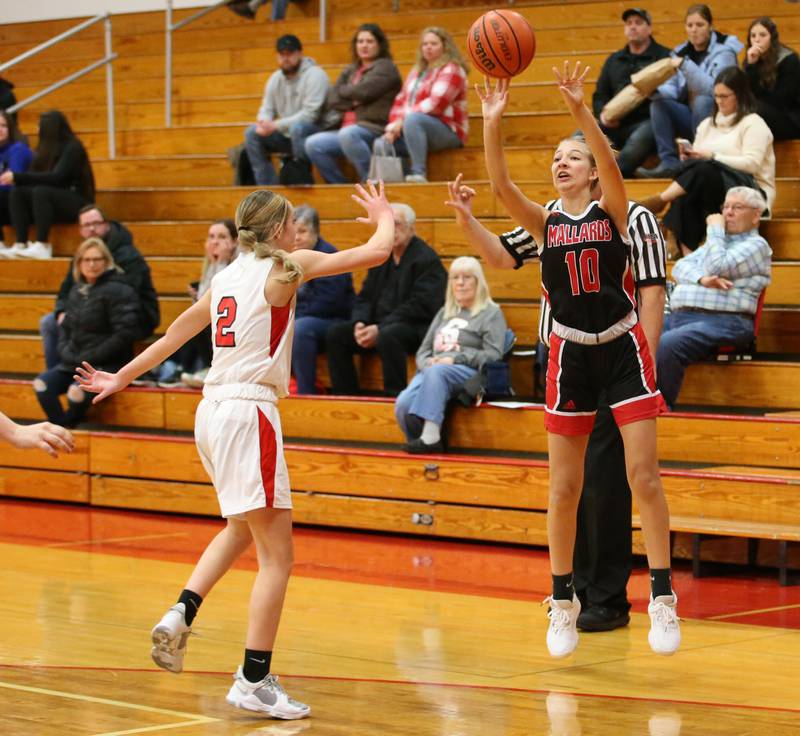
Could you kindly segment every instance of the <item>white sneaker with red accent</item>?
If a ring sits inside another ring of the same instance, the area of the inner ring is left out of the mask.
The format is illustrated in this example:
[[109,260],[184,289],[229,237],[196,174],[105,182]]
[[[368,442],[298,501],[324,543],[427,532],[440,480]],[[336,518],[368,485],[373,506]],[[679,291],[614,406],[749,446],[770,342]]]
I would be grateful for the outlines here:
[[579,599],[573,594],[573,601],[550,598],[549,596],[544,602],[549,604],[550,608],[547,615],[550,622],[546,639],[548,649],[551,656],[557,658],[569,656],[576,649],[578,642],[577,619],[580,613],[581,607]]
[[650,599],[648,611],[651,621],[651,626],[648,636],[648,640],[651,648],[655,653],[667,656],[671,655],[679,648],[681,641],[681,635],[679,621],[676,610],[677,602],[677,595],[673,591],[673,595],[665,595]]

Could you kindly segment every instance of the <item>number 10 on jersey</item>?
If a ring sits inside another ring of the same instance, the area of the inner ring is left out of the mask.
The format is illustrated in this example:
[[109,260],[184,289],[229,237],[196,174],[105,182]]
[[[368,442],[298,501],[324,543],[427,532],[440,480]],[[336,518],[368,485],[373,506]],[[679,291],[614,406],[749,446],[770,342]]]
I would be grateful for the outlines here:
[[594,248],[587,248],[580,251],[580,255],[575,251],[570,251],[565,254],[565,260],[569,274],[572,296],[578,296],[582,293],[600,292],[599,263],[599,251]]

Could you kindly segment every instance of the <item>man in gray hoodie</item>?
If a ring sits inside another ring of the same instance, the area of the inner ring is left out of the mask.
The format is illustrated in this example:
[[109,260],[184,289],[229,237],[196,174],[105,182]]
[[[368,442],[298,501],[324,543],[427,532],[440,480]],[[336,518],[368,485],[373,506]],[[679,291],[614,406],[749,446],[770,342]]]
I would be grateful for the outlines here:
[[250,126],[245,133],[245,146],[257,185],[271,186],[278,183],[278,177],[269,157],[275,153],[301,161],[307,165],[310,177],[310,164],[305,154],[304,143],[306,138],[320,129],[319,123],[329,86],[327,73],[309,57],[303,57],[301,41],[295,35],[287,34],[279,38],[276,45],[279,69],[272,74],[267,82],[255,125]]

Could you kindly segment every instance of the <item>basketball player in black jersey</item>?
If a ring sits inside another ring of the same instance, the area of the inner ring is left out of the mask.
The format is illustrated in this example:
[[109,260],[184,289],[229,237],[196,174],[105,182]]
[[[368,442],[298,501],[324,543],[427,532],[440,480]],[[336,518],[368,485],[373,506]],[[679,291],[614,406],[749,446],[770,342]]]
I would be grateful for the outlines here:
[[[572,570],[577,508],[583,483],[584,456],[597,409],[598,394],[604,390],[623,438],[628,479],[639,506],[651,576],[649,646],[659,654],[672,654],[680,645],[680,630],[676,610],[677,597],[671,588],[669,514],[658,470],[655,418],[664,406],[654,382],[653,363],[636,313],[631,268],[631,245],[627,235],[628,200],[621,175],[608,142],[584,102],[583,80],[588,71],[578,62],[573,70],[566,61],[562,73],[553,68],[559,92],[587,142],[565,138],[556,149],[551,167],[553,182],[561,198],[561,208],[550,212],[527,198],[510,178],[502,144],[502,118],[508,102],[509,80],[476,88],[482,103],[486,165],[493,190],[510,214],[540,244],[543,292],[552,312],[553,322],[547,378],[545,425],[548,432],[550,479],[548,530],[553,587],[550,603],[547,644],[552,657],[571,655],[578,643],[576,622],[581,606],[573,590]],[[600,182],[603,196],[593,201],[592,190]]]

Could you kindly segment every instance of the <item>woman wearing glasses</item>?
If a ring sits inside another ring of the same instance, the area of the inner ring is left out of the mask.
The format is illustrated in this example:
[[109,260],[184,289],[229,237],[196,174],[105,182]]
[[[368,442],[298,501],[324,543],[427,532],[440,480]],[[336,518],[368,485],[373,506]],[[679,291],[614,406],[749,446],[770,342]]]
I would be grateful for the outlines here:
[[[86,361],[112,371],[117,370],[133,357],[133,344],[138,327],[139,301],[136,291],[124,280],[105,243],[99,238],[88,238],[78,247],[73,262],[74,282],[65,301],[64,318],[60,326],[58,346],[61,363],[37,376],[33,383],[37,398],[50,422],[70,428],[75,427],[85,414],[94,396],[83,392],[73,380],[74,367]],[[66,392],[68,409],[64,411],[59,398]]]
[[755,112],[756,104],[745,72],[735,66],[723,70],[715,79],[713,114],[699,124],[694,142],[679,140],[681,151],[681,165],[671,184],[661,193],[643,200],[642,204],[657,215],[672,204],[662,223],[674,233],[683,255],[696,250],[706,236],[706,216],[720,211],[727,190],[734,186],[745,186],[758,189],[767,200],[767,217],[775,199],[775,158],[773,148],[773,135],[763,119]]

